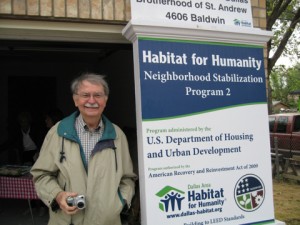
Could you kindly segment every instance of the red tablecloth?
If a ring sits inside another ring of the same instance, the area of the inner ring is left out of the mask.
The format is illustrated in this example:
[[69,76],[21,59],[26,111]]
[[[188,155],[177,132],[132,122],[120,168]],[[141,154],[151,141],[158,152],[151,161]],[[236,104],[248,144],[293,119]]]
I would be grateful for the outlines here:
[[32,178],[29,174],[28,176],[16,177],[8,177],[0,176],[0,198],[4,198],[23,199],[38,199],[32,179]]

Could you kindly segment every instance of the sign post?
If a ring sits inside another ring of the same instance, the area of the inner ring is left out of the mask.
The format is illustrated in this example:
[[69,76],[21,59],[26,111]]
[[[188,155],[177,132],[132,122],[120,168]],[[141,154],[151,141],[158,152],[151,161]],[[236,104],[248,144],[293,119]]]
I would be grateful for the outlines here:
[[[132,19],[123,31],[123,35],[133,43],[134,54],[139,168],[142,224],[147,225],[160,224],[164,225],[245,224],[279,224],[274,217],[270,149],[269,142],[265,74],[263,48],[271,33],[252,28],[251,4],[233,3],[228,5],[227,1],[189,1],[137,0],[132,2]],[[201,26],[190,19],[195,12],[203,14],[202,18],[213,18],[219,14],[220,21],[224,18],[225,27],[208,25],[208,19]],[[174,23],[165,15],[177,15],[171,20],[178,19],[180,14],[184,19],[179,23]],[[245,12],[243,22],[237,23],[238,18],[233,12],[238,14]],[[218,14],[226,5],[231,13]],[[241,24],[248,24],[246,29]],[[205,5],[206,11],[202,11]]]

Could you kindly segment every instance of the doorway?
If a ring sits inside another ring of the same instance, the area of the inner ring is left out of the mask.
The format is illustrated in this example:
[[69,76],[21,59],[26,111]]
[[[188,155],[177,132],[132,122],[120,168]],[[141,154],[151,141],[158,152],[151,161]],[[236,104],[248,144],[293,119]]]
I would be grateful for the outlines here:
[[[37,108],[39,112],[47,106],[55,106],[62,110],[65,115],[70,115],[75,109],[70,90],[70,83],[74,77],[78,76],[81,72],[93,72],[105,75],[111,88],[111,93],[108,104],[106,108],[106,114],[110,119],[121,127],[135,127],[135,102],[134,87],[133,54],[131,44],[93,43],[60,42],[38,41],[4,41],[0,40],[0,68],[1,73],[0,84],[0,94],[4,96],[3,103],[4,107],[0,109],[0,113],[4,116],[3,124],[7,123],[6,119],[15,117],[16,112],[23,108],[31,108],[34,112]],[[2,127],[0,133],[5,132]]]
[[49,77],[27,76],[8,76],[8,115],[9,124],[13,123],[16,119],[18,114],[22,111],[29,111],[34,119],[39,124],[44,124],[44,119],[43,115],[48,109],[56,107],[57,98],[56,93],[56,77]]

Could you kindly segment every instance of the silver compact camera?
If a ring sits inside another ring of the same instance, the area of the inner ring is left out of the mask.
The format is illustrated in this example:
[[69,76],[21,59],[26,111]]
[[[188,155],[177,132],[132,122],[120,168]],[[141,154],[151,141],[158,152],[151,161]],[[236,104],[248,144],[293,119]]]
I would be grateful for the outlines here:
[[79,195],[75,197],[73,197],[69,196],[66,200],[68,205],[71,206],[75,206],[79,209],[84,209],[86,205],[85,200],[85,196],[83,195]]

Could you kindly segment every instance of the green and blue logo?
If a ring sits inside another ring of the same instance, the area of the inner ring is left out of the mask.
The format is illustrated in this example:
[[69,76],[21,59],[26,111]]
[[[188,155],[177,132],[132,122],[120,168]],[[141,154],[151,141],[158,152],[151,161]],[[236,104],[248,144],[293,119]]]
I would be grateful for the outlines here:
[[176,188],[169,186],[165,186],[164,188],[159,191],[159,192],[155,194],[160,198],[159,205],[159,209],[165,212],[175,211],[178,210],[180,211],[181,210],[182,202],[185,198],[184,196],[185,192]]

